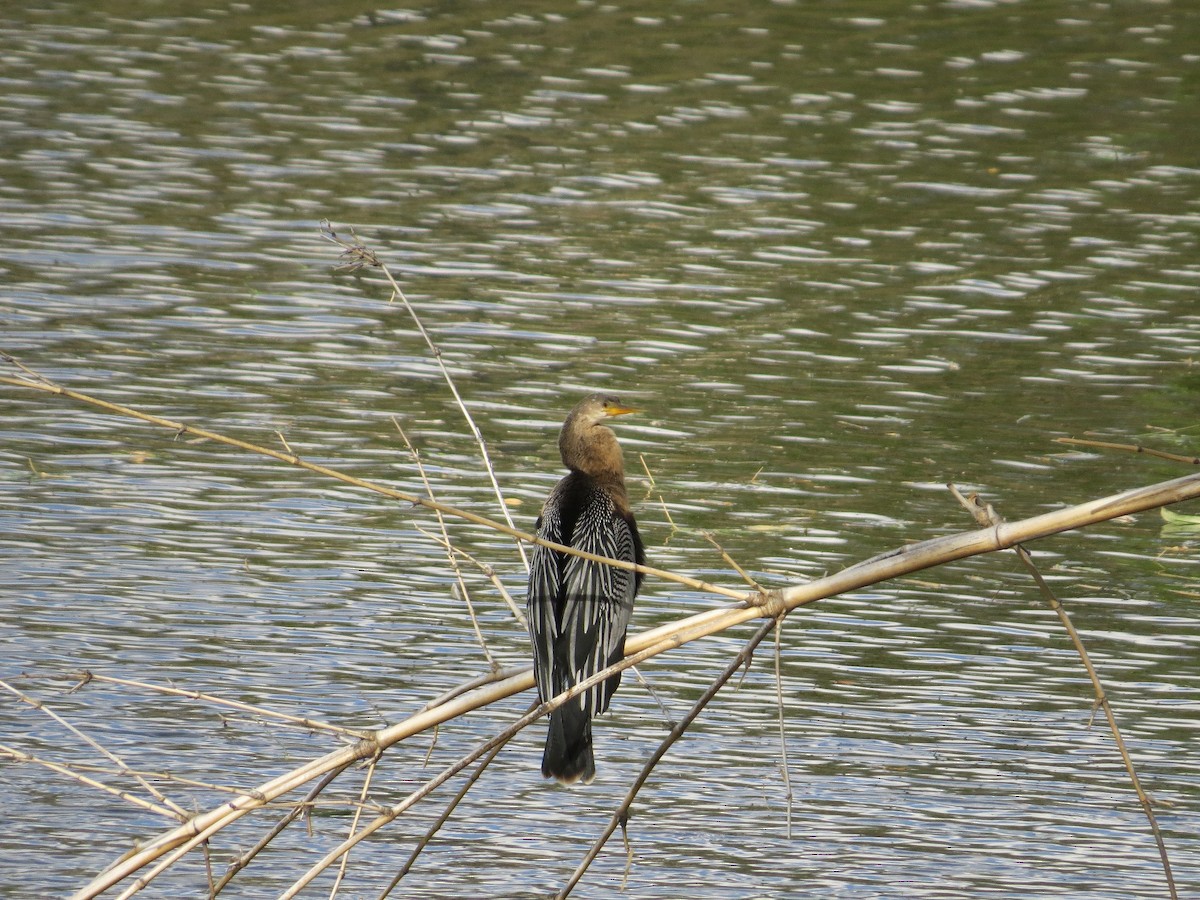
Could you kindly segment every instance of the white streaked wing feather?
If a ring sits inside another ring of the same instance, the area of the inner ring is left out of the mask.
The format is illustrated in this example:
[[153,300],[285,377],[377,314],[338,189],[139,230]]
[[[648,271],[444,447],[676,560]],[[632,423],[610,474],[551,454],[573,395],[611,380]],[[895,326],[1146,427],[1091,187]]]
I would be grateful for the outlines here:
[[[557,552],[535,544],[531,555],[527,602],[527,612],[534,655],[534,669],[540,700],[544,702],[558,692],[552,683],[553,661],[553,648],[558,635],[558,626],[555,615],[555,605],[561,589],[561,578]],[[556,543],[564,543],[557,508],[548,503],[539,520],[538,535]]]
[[[563,591],[566,601],[563,615],[562,632],[569,641],[566,656],[572,669],[570,683],[577,683],[606,667],[620,656],[633,606],[635,581],[633,572],[572,556],[565,564]],[[617,514],[610,497],[598,490],[590,498],[574,529],[571,545],[597,555],[634,561],[633,537],[627,522]],[[607,709],[611,693],[602,682],[581,696],[583,708],[590,717]]]
[[[634,572],[566,555],[536,545],[532,551],[527,603],[539,697],[543,701],[584,680],[620,658],[633,605],[636,584]],[[589,493],[571,535],[565,534],[559,510],[565,479],[553,490],[542,511],[538,527],[539,537],[598,555],[635,562],[635,543],[629,524],[617,513],[610,497],[599,488]],[[607,709],[615,685],[600,684],[581,695],[578,701],[589,718]],[[562,664],[556,667],[555,649]],[[556,608],[561,602],[561,616],[556,615]]]

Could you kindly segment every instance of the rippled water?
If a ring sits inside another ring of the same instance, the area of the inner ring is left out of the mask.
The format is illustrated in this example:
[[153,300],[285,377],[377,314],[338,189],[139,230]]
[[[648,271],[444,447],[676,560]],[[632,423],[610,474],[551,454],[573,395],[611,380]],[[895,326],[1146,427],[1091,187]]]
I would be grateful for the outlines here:
[[[1181,4],[972,3],[457,4],[374,10],[333,2],[262,14],[245,5],[96,3],[2,12],[0,347],[68,387],[273,446],[417,492],[421,481],[391,418],[417,443],[440,499],[496,515],[472,442],[423,342],[378,276],[334,271],[338,252],[318,234],[322,218],[369,241],[402,281],[485,434],[518,525],[528,528],[558,469],[552,438],[564,412],[584,390],[616,390],[648,410],[621,430],[651,563],[738,585],[702,531],[771,586],[814,576],[910,541],[969,527],[941,485],[978,488],[1012,519],[1178,475],[1166,462],[1065,452],[1052,438],[1091,432],[1195,453],[1187,435],[1197,396],[1200,183],[1195,12]],[[395,721],[486,666],[427,516],[291,468],[6,385],[0,388],[0,670],[53,708],[132,766],[248,788],[331,748],[329,739],[221,718],[210,706],[97,683],[70,695],[55,677],[82,669],[193,689],[364,728]],[[798,611],[782,638],[793,810],[789,836],[769,648],[668,756],[634,807],[628,896],[768,897],[1166,896],[1151,837],[1066,638],[1012,558],[964,562]],[[1182,897],[1200,888],[1200,694],[1194,536],[1148,514],[1034,547],[1089,645],[1159,816]],[[597,732],[600,780],[586,792],[551,789],[537,774],[540,728],[516,739],[410,876],[414,896],[523,896],[560,887],[663,732],[658,703],[631,679]],[[0,838],[0,895],[67,894],[164,821],[39,767],[5,762],[0,780],[9,826]],[[659,697],[678,717],[741,646],[742,631],[688,646],[641,668]],[[334,806],[240,879],[242,896],[274,896],[350,827],[344,806]],[[105,762],[64,728],[7,695],[0,705],[0,742],[50,761]],[[364,846],[346,895],[375,896],[435,814],[428,811]],[[467,571],[481,625],[502,665],[524,664],[526,640],[484,577]],[[528,697],[442,728],[432,761],[448,763],[517,715]],[[715,604],[717,599],[649,581],[634,618],[639,630]],[[453,535],[520,596],[524,573],[509,541],[457,525]],[[426,742],[397,750],[374,784],[382,802],[397,800],[425,778]],[[625,854],[615,838],[577,894],[610,897],[623,878]],[[214,847],[217,872],[261,832],[257,817]],[[199,858],[151,894],[199,895],[204,875]],[[187,809],[212,807],[224,794],[170,785],[164,790]]]

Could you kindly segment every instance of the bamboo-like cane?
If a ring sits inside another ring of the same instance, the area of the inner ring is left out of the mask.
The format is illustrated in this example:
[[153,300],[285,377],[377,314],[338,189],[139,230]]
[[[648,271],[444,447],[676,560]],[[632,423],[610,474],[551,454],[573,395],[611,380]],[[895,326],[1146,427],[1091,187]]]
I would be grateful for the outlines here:
[[[1020,543],[1012,547],[1053,611],[1054,611],[1078,654],[1095,692],[1096,705],[1103,710],[1117,749],[1129,775],[1131,785],[1142,807],[1158,849],[1171,900],[1177,900],[1178,895],[1165,843],[1150,798],[1143,789],[1132,759],[1128,751],[1106,692],[1088,652],[1065,607],[1040,572],[1031,555]],[[984,503],[978,496],[964,497],[952,483],[950,490],[963,507],[968,510],[979,524],[993,525],[1003,522],[1003,518],[998,514],[990,503]]]
[[[365,265],[378,268],[386,278],[393,292],[392,297],[403,305],[426,344],[464,418],[466,424],[476,442],[484,469],[489,479],[506,524],[511,528],[515,528],[494,470],[486,443],[445,364],[441,350],[437,347],[405,294],[387,266],[374,251],[367,247],[354,236],[354,241],[346,241],[338,235],[329,220],[321,222],[322,236],[343,249],[342,256],[346,262],[342,268],[352,269]],[[523,545],[518,538],[517,549],[525,569],[529,570],[529,562]]]
[[[768,592],[731,590],[672,572],[610,560],[544,541],[510,526],[415,495],[384,487],[305,460],[290,451],[285,453],[125,407],[60,386],[36,374],[0,350],[0,355],[20,367],[27,377],[0,376],[1,383],[63,396],[113,413],[254,452],[349,484],[485,526],[518,539],[651,575],[740,601],[736,606],[714,609],[628,638],[625,660],[548,702],[520,721],[522,727],[588,686],[631,664],[760,617],[775,618],[799,606],[973,555],[997,551],[1073,529],[1199,497],[1200,474],[1189,475],[1018,521],[926,541],[865,561],[830,576]],[[91,898],[160,859],[150,872],[134,881],[124,896],[136,891],[183,854],[244,815],[291,791],[358,760],[374,757],[400,741],[463,714],[534,686],[531,670],[524,670],[453,698],[274,779],[186,822],[118,861],[77,893],[75,898]]]
[[0,350],[0,357],[30,373],[29,377],[0,376],[0,383],[35,390],[70,399],[114,414],[139,420],[169,430],[177,435],[187,434],[274,459],[350,485],[486,527],[524,542],[540,544],[551,549],[621,568],[633,570],[687,586],[737,600],[747,599],[747,592],[734,590],[668,571],[599,556],[571,547],[553,543],[489,518],[408,492],[384,486],[307,460],[290,451],[284,452],[195,426],[147,413],[58,385],[52,381],[34,373],[5,351]]
[[[1200,498],[1200,472],[1080,504],[1030,518],[925,541],[816,580],[768,593],[761,604],[718,608],[630,636],[626,645],[627,661],[644,659],[760,617],[777,617],[780,613],[818,600],[968,557],[1001,550],[1070,530],[1186,500]],[[193,818],[190,822],[165,833],[96,878],[74,895],[74,900],[94,897],[176,848],[201,841],[248,812],[298,788],[333,769],[369,757],[405,739],[451,719],[533,687],[533,671],[524,670],[509,677],[457,697],[436,708],[424,710],[361,741],[321,757]],[[597,677],[608,677],[609,669]]]

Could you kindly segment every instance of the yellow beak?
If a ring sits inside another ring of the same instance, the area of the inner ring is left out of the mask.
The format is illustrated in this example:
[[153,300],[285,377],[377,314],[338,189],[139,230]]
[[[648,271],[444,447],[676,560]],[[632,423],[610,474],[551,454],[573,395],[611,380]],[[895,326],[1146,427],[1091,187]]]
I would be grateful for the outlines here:
[[607,416],[616,416],[641,412],[642,410],[638,408],[629,407],[613,403],[606,403],[604,407],[604,414]]

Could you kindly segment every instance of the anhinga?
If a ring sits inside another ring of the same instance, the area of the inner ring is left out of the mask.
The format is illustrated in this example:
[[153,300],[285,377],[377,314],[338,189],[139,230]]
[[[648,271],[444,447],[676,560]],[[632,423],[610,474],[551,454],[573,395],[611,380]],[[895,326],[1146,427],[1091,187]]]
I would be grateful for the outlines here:
[[[625,637],[642,574],[534,545],[527,601],[538,696],[544,702],[623,658]],[[597,555],[642,564],[644,560],[643,547],[626,492],[621,449],[613,432],[602,423],[608,418],[637,411],[610,397],[594,393],[577,404],[567,417],[559,435],[560,455],[569,472],[550,492],[535,527],[539,537]],[[621,680],[620,672],[575,697],[551,713],[541,773],[565,784],[595,779],[590,719],[606,710]]]

